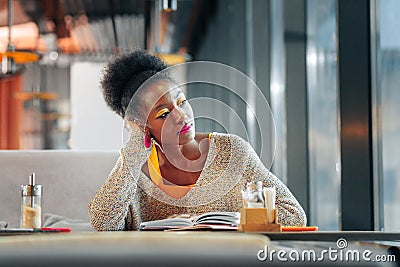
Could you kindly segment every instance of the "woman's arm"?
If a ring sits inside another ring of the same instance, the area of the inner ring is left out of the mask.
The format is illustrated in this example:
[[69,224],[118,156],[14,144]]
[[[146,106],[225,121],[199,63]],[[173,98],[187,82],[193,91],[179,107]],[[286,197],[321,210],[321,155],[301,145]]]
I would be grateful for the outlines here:
[[131,198],[134,196],[136,188],[135,182],[124,163],[123,151],[121,149],[121,153],[116,164],[111,173],[106,181],[93,198],[89,205],[89,218],[92,225],[97,231],[102,231],[125,230],[125,219],[127,215],[129,205],[131,202]]
[[128,212],[132,213],[132,203],[136,193],[137,181],[141,174],[141,168],[148,158],[149,152],[144,148],[143,141],[143,134],[140,130],[135,132],[131,133],[131,137],[124,149],[121,149],[120,156],[115,166],[106,181],[93,198],[89,205],[89,218],[92,225],[97,231],[131,230],[132,226],[132,218],[127,218]]
[[263,180],[263,187],[270,187],[274,186],[276,189],[276,202],[278,214],[278,219],[281,224],[287,226],[305,226],[307,222],[307,218],[305,213],[303,209],[299,203],[287,187],[271,172],[265,167],[254,150],[249,143],[243,140],[247,144],[249,153],[248,161],[244,175],[246,179],[244,181],[248,182],[252,180]]

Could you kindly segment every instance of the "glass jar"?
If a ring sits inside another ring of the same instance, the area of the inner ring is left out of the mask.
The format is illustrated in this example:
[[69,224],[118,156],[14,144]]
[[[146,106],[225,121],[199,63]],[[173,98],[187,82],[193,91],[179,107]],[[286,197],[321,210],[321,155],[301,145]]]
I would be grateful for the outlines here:
[[30,176],[30,181],[28,185],[22,185],[21,187],[22,191],[21,196],[22,196],[21,203],[21,228],[41,228],[42,220],[42,185],[36,185],[34,181],[34,174]]

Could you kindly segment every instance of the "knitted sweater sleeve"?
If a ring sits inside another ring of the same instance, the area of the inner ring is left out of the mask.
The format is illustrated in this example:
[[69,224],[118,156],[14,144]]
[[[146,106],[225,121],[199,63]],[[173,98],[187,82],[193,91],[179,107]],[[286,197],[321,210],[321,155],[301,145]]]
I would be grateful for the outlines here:
[[93,228],[100,231],[134,230],[136,224],[135,219],[141,216],[134,213],[140,213],[137,207],[138,204],[136,200],[137,182],[141,174],[141,167],[148,158],[149,152],[144,149],[143,142],[143,133],[137,132],[132,135],[125,148],[121,149],[119,159],[103,185],[97,192],[89,204],[89,218]]
[[242,145],[247,148],[248,158],[246,168],[244,172],[244,181],[248,182],[254,180],[263,180],[263,187],[276,187],[276,200],[278,219],[281,224],[287,226],[305,226],[307,222],[307,217],[302,207],[285,184],[266,168],[254,150],[249,143],[242,139]]

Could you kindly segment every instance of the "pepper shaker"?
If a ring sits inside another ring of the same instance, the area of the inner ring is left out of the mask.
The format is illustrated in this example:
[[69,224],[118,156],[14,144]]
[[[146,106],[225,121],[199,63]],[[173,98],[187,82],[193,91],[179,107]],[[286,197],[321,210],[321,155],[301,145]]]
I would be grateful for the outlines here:
[[41,228],[42,218],[42,212],[41,207],[42,203],[42,185],[35,184],[35,173],[32,173],[29,177],[29,185],[21,185],[21,228]]

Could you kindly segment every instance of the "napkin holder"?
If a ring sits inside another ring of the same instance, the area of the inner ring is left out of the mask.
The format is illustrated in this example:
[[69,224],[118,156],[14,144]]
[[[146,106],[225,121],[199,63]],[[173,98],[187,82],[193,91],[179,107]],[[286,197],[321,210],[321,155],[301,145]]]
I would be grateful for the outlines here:
[[278,219],[276,209],[273,210],[273,221],[268,223],[268,218],[267,216],[268,212],[267,208],[249,208],[248,207],[240,209],[240,223],[238,227],[238,231],[247,232],[282,232],[282,227],[280,223],[278,223]]

